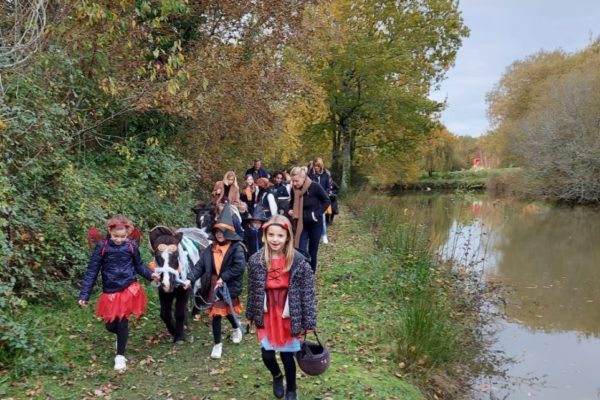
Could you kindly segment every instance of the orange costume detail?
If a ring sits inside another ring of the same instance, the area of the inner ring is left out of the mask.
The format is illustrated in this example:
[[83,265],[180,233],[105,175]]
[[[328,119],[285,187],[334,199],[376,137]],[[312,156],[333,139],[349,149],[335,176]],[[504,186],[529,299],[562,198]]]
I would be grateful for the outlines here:
[[[217,243],[212,247],[212,252],[214,263],[214,270],[211,279],[211,288],[209,294],[209,299],[213,299],[217,281],[218,281],[225,255],[230,247],[231,242],[227,241],[225,244],[221,245]],[[207,312],[210,317],[217,316],[225,317],[231,313],[229,307],[222,299],[214,302]],[[234,307],[234,311],[239,315],[243,309],[238,296],[231,300]]]

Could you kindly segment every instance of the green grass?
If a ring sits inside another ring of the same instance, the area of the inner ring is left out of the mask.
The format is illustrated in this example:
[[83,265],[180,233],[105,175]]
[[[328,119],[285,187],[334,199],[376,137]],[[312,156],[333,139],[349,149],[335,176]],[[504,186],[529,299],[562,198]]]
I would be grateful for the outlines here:
[[[207,321],[192,321],[187,343],[173,347],[159,318],[158,300],[153,290],[147,286],[150,301],[148,312],[140,320],[132,320],[127,355],[129,368],[123,375],[113,372],[114,336],[105,330],[102,322],[94,319],[93,308],[79,309],[74,298],[72,303],[30,307],[26,317],[42,320],[36,333],[48,339],[56,366],[42,374],[11,380],[6,370],[0,376],[0,398],[80,399],[85,398],[138,399],[272,399],[270,375],[262,363],[255,335],[246,336],[241,345],[232,345],[227,337],[224,342],[223,358],[218,361],[209,359],[213,338]],[[329,233],[330,244],[321,246],[318,275],[319,336],[330,347],[332,360],[330,370],[318,377],[309,377],[299,373],[298,392],[301,399],[421,399],[424,395],[407,381],[397,363],[397,330],[401,314],[400,304],[383,294],[396,292],[395,269],[382,263],[381,255],[373,245],[375,238],[365,231],[364,224],[346,212],[337,218]],[[224,327],[224,336],[229,334],[229,329]]]

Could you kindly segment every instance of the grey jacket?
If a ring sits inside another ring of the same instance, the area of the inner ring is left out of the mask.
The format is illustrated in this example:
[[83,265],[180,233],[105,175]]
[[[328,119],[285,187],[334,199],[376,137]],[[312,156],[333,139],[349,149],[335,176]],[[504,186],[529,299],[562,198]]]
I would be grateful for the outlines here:
[[[296,251],[290,273],[290,285],[288,291],[288,297],[292,336],[299,336],[303,330],[315,330],[317,313],[316,308],[315,283],[313,273],[310,265],[302,255]],[[261,249],[250,257],[248,269],[248,294],[246,312],[246,318],[254,322],[256,326],[260,328],[264,327],[263,316],[267,270],[264,255],[264,250]]]

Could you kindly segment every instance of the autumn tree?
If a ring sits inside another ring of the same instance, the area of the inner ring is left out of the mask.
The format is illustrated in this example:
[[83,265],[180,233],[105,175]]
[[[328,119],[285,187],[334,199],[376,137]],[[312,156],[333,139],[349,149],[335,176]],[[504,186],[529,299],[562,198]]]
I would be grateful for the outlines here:
[[387,174],[396,167],[401,175],[401,166],[394,163],[398,159],[419,163],[418,149],[419,143],[433,127],[433,114],[441,109],[441,105],[427,98],[428,93],[443,77],[445,72],[452,64],[462,39],[469,32],[462,22],[456,1],[440,0],[415,0],[396,2],[369,0],[356,1],[336,0],[313,10],[309,19],[318,39],[307,55],[303,53],[299,61],[305,63],[324,92],[328,113],[327,119],[317,124],[318,129],[310,129],[325,141],[330,141],[332,150],[332,168],[341,178],[342,189],[351,185],[351,168],[362,160],[372,168],[378,163],[387,164]]
[[433,172],[443,172],[451,170],[453,167],[455,159],[455,153],[456,137],[444,127],[433,130],[428,140],[423,143],[422,148],[423,154],[424,168],[427,172],[429,176],[433,176]]
[[539,53],[515,64],[508,70],[489,97],[489,111],[498,135],[503,135],[509,151],[524,169],[522,190],[531,196],[569,202],[598,202],[600,198],[600,145],[598,140],[600,99],[600,43],[596,42],[579,52],[570,55],[563,52]]

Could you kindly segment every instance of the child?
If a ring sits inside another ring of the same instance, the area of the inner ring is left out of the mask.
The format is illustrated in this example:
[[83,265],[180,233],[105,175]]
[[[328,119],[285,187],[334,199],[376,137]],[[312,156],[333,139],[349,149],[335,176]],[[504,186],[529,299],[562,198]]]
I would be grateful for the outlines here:
[[114,369],[120,372],[124,372],[126,368],[125,350],[128,338],[128,319],[133,313],[137,318],[146,310],[147,299],[144,289],[136,280],[136,273],[148,279],[160,280],[160,276],[152,271],[142,262],[137,243],[128,238],[133,228],[131,221],[123,215],[116,215],[108,220],[108,237],[98,243],[90,259],[80,293],[78,302],[80,306],[87,306],[91,293],[99,272],[102,272],[102,291],[95,309],[97,316],[103,318],[107,330],[117,336],[116,352]]
[[285,400],[297,400],[296,387],[296,367],[294,355],[300,348],[299,336],[303,331],[314,330],[316,326],[316,315],[314,279],[310,265],[302,255],[294,249],[293,235],[290,222],[285,216],[277,215],[270,218],[263,228],[266,245],[250,258],[248,282],[249,288],[246,317],[256,325],[258,339],[261,345],[262,360],[273,376],[273,393],[278,398],[283,398],[284,392],[283,377],[274,352],[279,351],[284,368],[286,385]]
[[249,257],[261,249],[263,245],[263,236],[262,225],[267,219],[262,207],[258,206],[254,210],[253,215],[246,219],[247,224],[244,230],[244,242],[246,246],[248,253],[248,257]]
[[211,353],[211,358],[220,360],[222,353],[221,330],[221,323],[222,317],[226,317],[230,322],[234,330],[231,336],[232,341],[237,344],[242,341],[242,331],[238,321],[234,318],[228,305],[223,299],[214,299],[216,289],[226,284],[235,313],[238,314],[243,310],[238,297],[242,290],[242,281],[246,263],[244,249],[241,243],[242,239],[235,231],[232,220],[232,205],[226,204],[217,222],[213,228],[213,243],[201,254],[200,259],[193,267],[184,284],[184,288],[189,288],[194,281],[207,272],[211,279],[211,285],[208,299],[215,300],[208,310],[209,317],[212,317],[212,327],[214,342],[214,346]]

